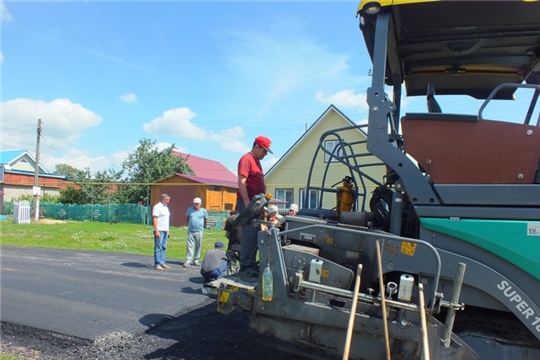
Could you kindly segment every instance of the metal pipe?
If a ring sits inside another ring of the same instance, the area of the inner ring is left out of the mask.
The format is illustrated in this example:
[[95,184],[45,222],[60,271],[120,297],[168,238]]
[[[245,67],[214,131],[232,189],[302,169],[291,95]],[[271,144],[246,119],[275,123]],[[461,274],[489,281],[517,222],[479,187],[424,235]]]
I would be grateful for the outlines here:
[[381,297],[381,306],[382,312],[385,341],[386,356],[387,360],[391,360],[390,346],[389,341],[389,335],[387,319],[387,315],[386,302],[384,294],[384,286],[382,266],[382,259],[380,246],[380,242],[377,238],[376,242],[377,256],[378,264],[379,282]]
[[[353,297],[353,291],[337,288],[330,286],[311,282],[303,280],[302,273],[297,271],[296,275],[296,280],[293,288],[294,292],[299,292],[300,289],[307,289],[311,290],[324,292],[330,294],[337,295],[342,297],[351,298]],[[411,311],[420,311],[417,305],[411,303],[407,303],[391,300],[386,299],[386,304],[389,306],[403,309]],[[366,302],[375,303],[380,300],[380,298],[365,294],[359,292],[358,296],[359,300]]]
[[451,335],[455,318],[456,310],[460,303],[458,303],[463,282],[466,265],[465,263],[459,262],[456,269],[456,273],[453,286],[452,292],[452,296],[445,323],[445,328],[441,342],[447,349],[450,345],[451,341]]
[[394,282],[388,282],[386,286],[386,291],[388,295],[388,299],[391,299],[391,296],[397,292],[397,288],[398,288],[396,283]]
[[425,304],[423,284],[421,282],[418,284],[419,296],[420,316],[421,324],[422,346],[422,353],[423,355],[422,360],[430,360],[429,343],[427,325]]
[[358,299],[358,295],[361,282],[362,264],[359,264],[357,269],[355,286],[351,306],[350,314],[347,331],[345,343],[343,356],[343,360],[347,360],[349,357],[351,340],[354,327],[354,322],[355,318]]
[[394,191],[392,198],[391,216],[389,232],[395,234],[399,236],[401,232],[403,213],[404,201],[403,202],[404,194],[400,191]]

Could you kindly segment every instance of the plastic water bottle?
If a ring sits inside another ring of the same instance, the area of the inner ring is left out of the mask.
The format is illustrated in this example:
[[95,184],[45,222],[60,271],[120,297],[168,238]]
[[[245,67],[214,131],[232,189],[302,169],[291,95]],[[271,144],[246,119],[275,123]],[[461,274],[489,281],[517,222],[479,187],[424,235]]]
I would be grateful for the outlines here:
[[273,275],[269,264],[267,264],[263,272],[262,279],[262,300],[265,301],[271,301],[273,297]]

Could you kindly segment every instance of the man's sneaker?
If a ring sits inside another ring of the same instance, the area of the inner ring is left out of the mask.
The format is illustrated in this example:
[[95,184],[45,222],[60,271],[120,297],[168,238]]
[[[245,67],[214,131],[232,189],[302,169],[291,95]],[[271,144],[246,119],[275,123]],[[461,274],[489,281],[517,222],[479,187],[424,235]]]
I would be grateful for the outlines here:
[[195,260],[193,263],[194,266],[200,266],[200,264],[198,260]]
[[162,264],[161,267],[165,269],[168,268],[170,268],[170,266],[165,264]]
[[186,268],[190,266],[190,264],[186,261],[185,263],[184,261],[183,267]]
[[157,270],[161,270],[159,271],[163,270],[163,267],[159,265],[158,264],[155,268]]

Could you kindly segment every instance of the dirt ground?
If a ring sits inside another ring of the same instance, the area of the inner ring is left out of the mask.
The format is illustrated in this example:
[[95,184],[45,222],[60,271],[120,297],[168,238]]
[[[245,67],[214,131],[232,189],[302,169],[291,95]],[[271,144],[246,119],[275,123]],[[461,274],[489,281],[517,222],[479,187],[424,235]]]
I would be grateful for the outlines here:
[[61,220],[49,219],[43,218],[36,221],[33,223],[40,224],[62,224],[67,222],[63,220]]

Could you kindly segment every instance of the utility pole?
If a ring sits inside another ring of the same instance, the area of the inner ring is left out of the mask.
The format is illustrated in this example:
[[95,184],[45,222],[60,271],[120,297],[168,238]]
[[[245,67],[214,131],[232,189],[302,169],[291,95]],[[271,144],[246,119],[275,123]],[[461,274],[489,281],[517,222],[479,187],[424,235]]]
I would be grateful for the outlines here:
[[38,119],[37,138],[36,148],[35,169],[34,179],[33,194],[33,208],[35,216],[35,220],[38,221],[39,219],[39,204],[40,188],[38,183],[39,175],[39,163],[40,149],[41,125],[41,119]]

